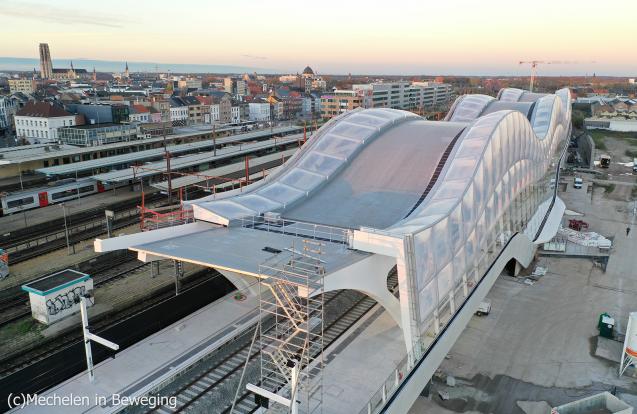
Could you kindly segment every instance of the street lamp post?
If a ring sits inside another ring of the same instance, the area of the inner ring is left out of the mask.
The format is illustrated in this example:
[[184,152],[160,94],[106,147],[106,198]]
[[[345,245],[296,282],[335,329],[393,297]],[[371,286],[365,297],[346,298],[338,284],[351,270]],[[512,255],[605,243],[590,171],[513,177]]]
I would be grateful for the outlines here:
[[[66,211],[66,207],[64,203],[62,203],[61,206],[63,210],[64,223],[65,229],[65,235],[68,255],[71,255],[71,246],[69,240],[69,232],[68,228]],[[73,254],[75,254],[75,247],[73,244]]]

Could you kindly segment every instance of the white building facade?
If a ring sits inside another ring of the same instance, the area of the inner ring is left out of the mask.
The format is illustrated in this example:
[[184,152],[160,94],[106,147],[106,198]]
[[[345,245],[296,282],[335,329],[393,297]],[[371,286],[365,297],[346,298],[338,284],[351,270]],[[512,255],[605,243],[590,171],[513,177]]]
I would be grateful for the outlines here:
[[211,123],[219,123],[220,121],[220,105],[218,104],[214,104],[210,105],[210,115]]
[[188,107],[186,106],[181,106],[175,107],[171,106],[170,111],[170,119],[172,123],[181,121],[185,122],[188,118]]
[[58,141],[58,128],[67,127],[76,125],[76,116],[67,112],[63,109],[48,103],[42,102],[35,103],[31,102],[16,113],[15,120],[15,125],[17,137],[25,139],[31,144],[44,143],[53,143]]
[[400,81],[384,83],[382,82],[367,84],[356,84],[351,87],[355,91],[359,91],[372,97],[364,101],[363,107],[368,108],[380,108],[384,107],[388,108],[408,110],[413,110],[425,108],[451,103],[453,96],[453,91],[451,85],[447,84],[432,82],[415,82]]
[[232,106],[231,109],[231,122],[234,123],[240,123],[241,121],[241,108],[238,106]]

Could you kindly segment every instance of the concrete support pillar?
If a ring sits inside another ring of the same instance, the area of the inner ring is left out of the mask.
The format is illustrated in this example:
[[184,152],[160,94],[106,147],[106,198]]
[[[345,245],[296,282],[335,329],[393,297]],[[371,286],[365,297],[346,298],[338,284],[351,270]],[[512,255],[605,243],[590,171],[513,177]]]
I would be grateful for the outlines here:
[[[387,276],[396,263],[395,259],[389,256],[377,255],[373,255],[365,258],[348,267],[330,274],[324,279],[324,292],[347,289],[359,291],[369,296],[378,302],[383,306],[399,326],[402,326],[404,320],[402,316],[402,306],[398,299],[387,289]],[[399,273],[399,290],[401,287]]]
[[174,267],[175,289],[175,293],[177,296],[180,292],[181,288],[181,280],[183,277],[184,273],[183,266],[183,262],[176,260],[174,260]]
[[240,291],[249,296],[253,295],[256,296],[259,294],[259,286],[258,279],[252,276],[245,275],[227,270],[219,269],[215,269],[218,271],[225,277]]
[[160,264],[159,260],[155,260],[157,261],[151,261],[150,264],[150,274],[151,278],[154,278],[159,275],[159,264]]

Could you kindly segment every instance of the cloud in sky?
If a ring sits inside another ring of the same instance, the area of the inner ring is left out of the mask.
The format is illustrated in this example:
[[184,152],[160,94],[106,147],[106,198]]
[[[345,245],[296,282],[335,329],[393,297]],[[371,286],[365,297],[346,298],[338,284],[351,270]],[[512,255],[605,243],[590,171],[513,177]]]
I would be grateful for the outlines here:
[[243,54],[240,56],[245,57],[251,59],[262,60],[266,60],[269,58],[262,56],[258,56],[247,54]]
[[56,6],[51,4],[47,4],[10,0],[0,0],[0,16],[5,16],[13,18],[19,18],[39,21],[48,23],[69,24],[77,24],[97,26],[112,28],[120,28],[129,21],[120,16],[110,15],[104,15],[104,13],[94,14],[70,8]]

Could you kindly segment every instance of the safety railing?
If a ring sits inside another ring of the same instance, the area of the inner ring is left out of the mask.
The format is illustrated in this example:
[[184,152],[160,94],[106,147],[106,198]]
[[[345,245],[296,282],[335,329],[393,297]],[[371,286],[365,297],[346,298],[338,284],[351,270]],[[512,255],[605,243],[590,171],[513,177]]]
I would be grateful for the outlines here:
[[141,218],[141,227],[143,231],[152,230],[184,224],[194,221],[193,213],[193,209],[185,209],[181,207],[177,210],[165,212],[161,212],[143,207],[140,208]]
[[248,228],[298,237],[301,237],[310,239],[342,244],[349,246],[353,234],[351,230],[332,226],[303,222],[284,219],[278,216],[266,216],[254,215],[240,218],[236,220],[239,226]]

